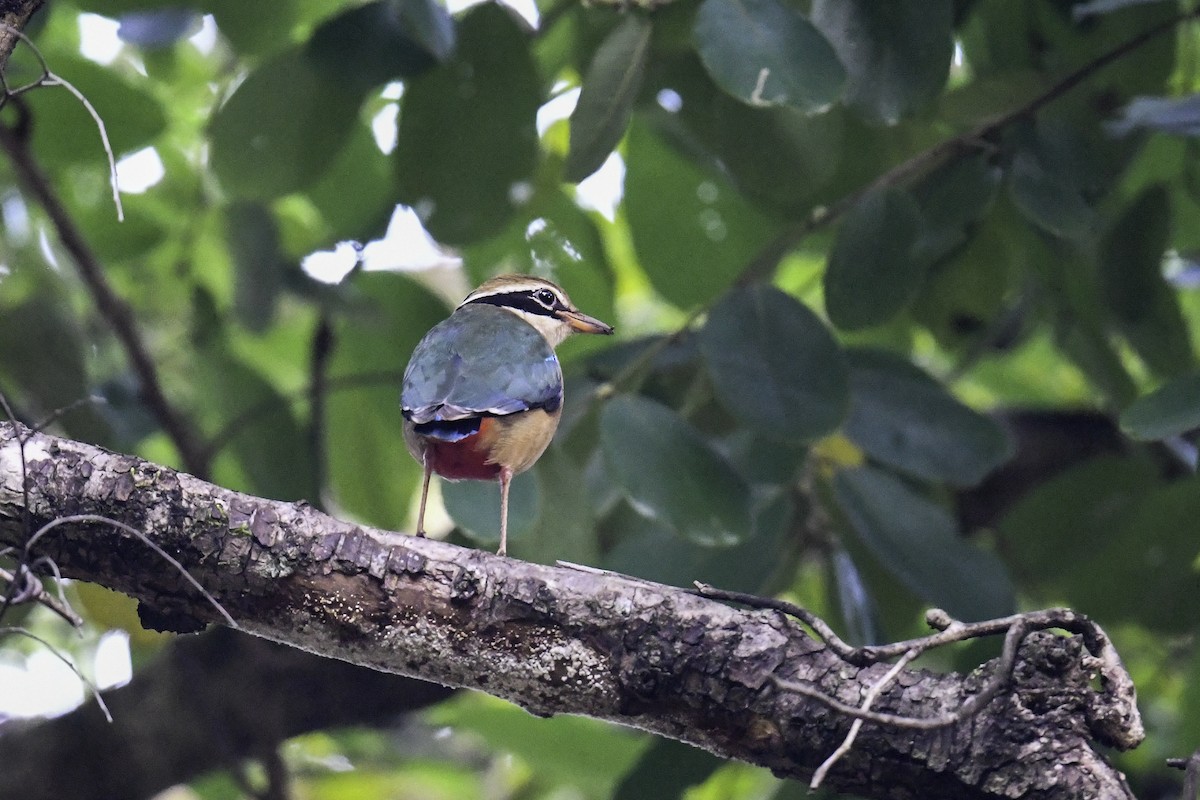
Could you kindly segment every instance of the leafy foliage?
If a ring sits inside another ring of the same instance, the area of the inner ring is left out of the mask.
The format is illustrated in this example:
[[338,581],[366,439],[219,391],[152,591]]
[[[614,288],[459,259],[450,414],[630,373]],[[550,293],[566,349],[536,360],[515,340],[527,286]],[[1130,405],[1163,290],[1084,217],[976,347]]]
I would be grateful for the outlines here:
[[[1133,673],[1157,676],[1141,690],[1164,754],[1194,749],[1175,686],[1196,687],[1197,493],[1200,200],[1195,23],[1172,24],[1175,3],[905,0],[680,0],[625,10],[545,1],[532,25],[504,6],[484,3],[452,15],[434,0],[161,3],[154,0],[80,0],[46,6],[33,35],[50,68],[83,91],[103,118],[118,159],[152,147],[163,174],[142,193],[126,192],[128,223],[117,224],[107,202],[107,173],[95,125],[69,92],[44,86],[0,110],[2,124],[28,128],[30,151],[147,345],[167,397],[205,442],[203,465],[217,482],[276,498],[314,502],[362,522],[402,530],[412,521],[420,473],[404,447],[396,396],[413,345],[471,285],[501,271],[533,272],[560,281],[582,309],[618,325],[617,342],[566,342],[567,401],[559,438],[533,471],[513,484],[512,554],[524,559],[576,561],[683,585],[694,579],[746,591],[790,593],[865,640],[913,635],[926,603],[972,619],[1040,603],[1065,603],[1110,624]],[[349,775],[309,769],[301,779],[315,798],[411,791],[422,796],[791,797],[770,775],[578,720],[542,723],[484,698],[460,698],[429,716],[451,742],[423,761],[378,738],[367,767]],[[54,422],[60,432],[181,466],[187,457],[139,392],[139,376],[45,209],[3,159],[0,169],[0,389],[27,420],[97,395]],[[490,546],[497,534],[495,486],[458,483],[436,492],[430,527],[460,543]],[[356,269],[318,281],[301,261],[346,239],[369,241],[370,266],[407,265],[413,272]],[[414,264],[421,240],[385,237],[397,201],[411,207],[442,250]],[[81,55],[81,13],[115,20],[120,41],[111,59]],[[591,210],[608,163],[623,166],[611,216]],[[6,68],[11,86],[36,75],[36,61],[22,48]],[[1090,72],[1121,44],[1158,25],[1162,31]],[[500,791],[475,768],[505,749],[518,759],[492,761]],[[354,752],[353,739],[298,744]],[[1128,760],[1135,785],[1158,765]],[[548,101],[580,88],[573,113]]]

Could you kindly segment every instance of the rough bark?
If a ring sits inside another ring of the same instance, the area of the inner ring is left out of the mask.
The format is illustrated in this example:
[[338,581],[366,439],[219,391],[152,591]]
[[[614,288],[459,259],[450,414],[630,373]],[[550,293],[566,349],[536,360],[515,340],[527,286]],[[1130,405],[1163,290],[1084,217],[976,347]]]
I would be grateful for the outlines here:
[[221,627],[200,636],[179,638],[155,662],[139,672],[135,682],[103,695],[114,720],[109,724],[95,703],[49,721],[10,723],[0,730],[0,799],[11,800],[142,800],[215,768],[235,765],[247,758],[265,756],[286,739],[309,731],[353,724],[387,724],[405,713],[445,699],[452,690],[425,682],[390,675],[332,659],[320,659],[303,652]]
[[[764,766],[783,776],[806,779],[843,739],[851,721],[814,700],[774,688],[772,677],[813,685],[846,703],[857,704],[888,666],[852,667],[776,612],[739,610],[674,588],[627,577],[533,564],[340,522],[300,504],[274,502],[238,494],[157,465],[73,441],[33,433],[25,446],[31,515],[35,527],[67,515],[98,514],[138,528],[176,558],[223,604],[243,629],[283,643],[390,672],[481,690],[513,701],[536,714],[575,713],[606,719],[694,744],[721,756]],[[875,798],[1129,798],[1127,784],[1094,747],[1109,710],[1076,638],[1034,634],[1023,648],[1011,687],[964,724],[929,732],[865,725],[853,750],[837,763],[825,782],[833,788]],[[135,538],[107,525],[70,523],[38,540],[38,553],[54,558],[64,574],[125,591],[174,619],[216,620],[216,613],[171,567]],[[928,718],[956,708],[980,688],[992,664],[968,675],[905,670],[882,694],[874,709]],[[0,544],[23,544],[21,465],[16,426],[0,423]]]
[[43,5],[43,0],[0,0],[0,71],[4,68],[10,56],[18,41],[18,36],[13,32],[22,30],[35,11]]

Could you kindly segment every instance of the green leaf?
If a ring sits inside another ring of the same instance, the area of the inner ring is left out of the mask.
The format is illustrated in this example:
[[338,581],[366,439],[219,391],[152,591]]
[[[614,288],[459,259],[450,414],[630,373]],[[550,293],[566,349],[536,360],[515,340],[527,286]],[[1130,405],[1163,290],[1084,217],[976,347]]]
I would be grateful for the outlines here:
[[81,10],[103,15],[114,18],[124,13],[133,11],[150,10],[166,6],[177,5],[165,0],[81,0],[72,5]]
[[[91,348],[64,295],[52,288],[52,280],[45,283],[21,301],[0,303],[0,388],[11,392],[10,401],[38,420],[89,396],[89,385],[86,354]],[[63,424],[73,434],[82,437],[103,437],[105,432],[97,417],[96,409],[85,406],[64,417]]]
[[745,265],[748,256],[765,245],[779,225],[749,205],[725,179],[715,172],[709,173],[671,146],[637,119],[631,125],[626,144],[625,208],[638,260],[656,290],[668,301],[684,309],[708,302],[730,286]]
[[1178,722],[1179,728],[1175,733],[1176,749],[1182,752],[1193,742],[1200,740],[1200,649],[1193,648],[1192,655],[1183,681],[1182,695],[1178,704]]
[[840,423],[846,413],[848,398],[846,369],[841,350],[824,324],[804,305],[771,286],[757,285],[732,291],[712,310],[700,336],[700,346],[720,402],[746,426],[772,438],[797,441],[812,439],[830,432]]
[[852,350],[847,354],[850,366],[851,408],[845,427],[845,434],[875,460],[916,477],[963,487],[975,485],[1012,456],[1012,445],[1002,428],[990,418],[962,404],[934,379],[905,359],[884,351]]
[[[235,420],[245,420],[238,426],[215,464],[214,479],[219,475],[224,486],[278,500],[319,502],[320,494],[313,452],[287,397],[263,375],[234,355],[224,340],[218,338],[202,351],[193,376],[208,413],[219,417],[223,429]],[[231,477],[231,473],[222,471],[232,468],[241,473],[241,480]]]
[[706,69],[725,91],[751,105],[788,105],[810,113],[824,110],[838,99],[847,74],[830,44],[801,13],[779,0],[705,0],[698,11],[693,33],[695,44]]
[[622,503],[605,519],[600,538],[618,537],[618,543],[606,554],[603,563],[604,568],[670,585],[687,587],[697,580],[733,590],[767,595],[789,581],[797,554],[797,541],[790,534],[798,514],[791,498],[786,492],[776,491],[755,504],[753,531],[745,540],[731,547],[716,548],[682,538],[667,526],[640,514],[627,503]]
[[1153,465],[1143,459],[1099,457],[1074,465],[1047,479],[1016,500],[1000,520],[998,531],[1007,559],[1023,586],[1040,588],[1048,598],[1062,598],[1072,573],[1082,571],[1092,578],[1101,573],[1090,573],[1085,565],[1102,542],[1125,525],[1134,508],[1153,488],[1157,481]]
[[[372,763],[358,765],[359,759],[352,756],[347,760],[357,763],[355,768],[347,771],[317,770],[301,779],[307,800],[354,800],[358,798],[421,798],[425,800],[455,800],[486,797],[487,774],[474,770],[469,764],[419,759],[401,769],[392,768],[381,759],[377,761],[371,756],[361,760]],[[237,783],[213,790],[214,778],[205,778],[195,790],[197,797],[203,800],[236,800],[243,795]],[[371,753],[379,753],[378,739],[373,747],[365,747]],[[337,748],[339,743],[335,741],[330,746]],[[323,752],[316,759],[325,757]]]
[[850,522],[853,531],[880,563],[917,595],[961,620],[982,620],[1010,614],[1015,606],[1014,589],[1003,564],[993,555],[970,544],[958,534],[953,517],[943,508],[918,494],[897,478],[870,466],[837,472],[834,481],[836,501]]
[[734,465],[748,482],[757,487],[791,486],[800,478],[802,470],[807,460],[808,450],[807,446],[793,442],[782,441],[776,436],[764,434],[748,428],[739,427],[724,440],[725,451]]
[[347,140],[354,125],[358,124],[357,111],[362,95],[326,75],[300,51],[294,49],[271,60],[252,72],[214,116],[210,130],[212,168],[226,190],[239,197],[262,199],[277,197],[307,187],[325,172]]
[[1169,379],[1184,373],[1195,367],[1195,358],[1190,339],[1188,324],[1184,319],[1177,292],[1164,284],[1155,295],[1151,312],[1142,319],[1135,322],[1126,322],[1119,326],[1122,333],[1141,359],[1156,377]]
[[986,154],[977,154],[955,159],[930,173],[913,188],[912,195],[918,206],[924,224],[916,248],[920,260],[932,263],[952,253],[969,240],[969,234],[975,233],[976,224],[991,208],[999,187],[1002,172],[992,164]]
[[1105,236],[1099,249],[1098,268],[1100,291],[1104,304],[1111,310],[1122,333],[1156,375],[1170,378],[1195,366],[1187,325],[1182,314],[1177,294],[1164,278],[1162,266],[1164,255],[1171,241],[1171,205],[1166,189],[1156,184],[1142,192],[1126,209]]
[[[917,245],[925,256],[932,256],[946,247],[953,251],[932,265],[911,311],[912,317],[930,331],[944,348],[951,349],[964,344],[974,344],[995,335],[999,318],[1009,310],[1009,302],[1018,271],[1033,268],[1029,249],[1022,246],[1030,232],[1024,220],[1013,211],[1009,213],[991,213],[977,223],[960,228],[953,223],[941,224],[934,220]],[[959,245],[959,236],[965,237],[969,228],[971,234]],[[931,213],[938,214],[936,207]]]
[[1175,378],[1151,393],[1140,397],[1120,415],[1120,427],[1133,438],[1141,440],[1158,440],[1183,434],[1200,426],[1200,372],[1193,372]]
[[226,211],[229,246],[237,271],[235,307],[239,320],[251,331],[262,332],[271,324],[277,299],[282,286],[286,265],[279,251],[279,235],[275,219],[268,209],[259,203],[249,202],[234,202]]
[[60,197],[83,232],[90,247],[102,262],[114,266],[119,262],[133,263],[140,267],[156,247],[166,241],[173,241],[171,229],[187,214],[160,194],[149,192],[137,195],[123,194],[121,200],[125,216],[124,222],[117,223],[115,206],[107,189],[107,177],[104,186],[97,203],[97,185],[89,182],[68,182],[60,186]]
[[603,164],[623,136],[630,119],[633,105],[641,86],[649,55],[652,27],[648,18],[638,14],[630,14],[602,43],[585,75],[577,105],[570,118],[570,143],[564,167],[564,180],[578,182],[594,172]]
[[708,444],[695,429],[669,408],[638,396],[621,396],[609,400],[601,413],[600,430],[601,447],[612,478],[641,512],[673,529],[677,534],[701,545],[728,547],[744,539],[751,530],[749,489],[727,460]]
[[842,330],[854,330],[888,322],[908,306],[919,293],[927,265],[917,257],[916,247],[922,224],[920,212],[910,195],[898,189],[890,188],[869,193],[847,214],[838,231],[830,254],[824,282],[826,308],[832,321]]
[[281,0],[265,5],[246,3],[241,0],[204,0],[202,7],[205,12],[212,14],[221,33],[238,52],[249,55],[261,55],[278,50],[291,44],[293,27],[300,21],[300,0]]
[[[369,129],[365,126],[356,126],[345,145],[323,175],[305,193],[319,211],[327,228],[327,241],[366,240],[377,238],[383,233],[395,207],[391,159],[380,151]],[[355,191],[347,192],[346,186],[353,186]]]
[[[542,500],[543,511],[532,531],[509,548],[518,558],[545,564],[553,564],[559,560],[585,564],[600,564],[593,511],[583,471],[555,440],[533,468]],[[568,384],[566,409],[579,403],[580,395],[572,390],[575,386]],[[561,440],[567,432],[561,423],[558,434]]]
[[1127,620],[1157,630],[1181,633],[1191,632],[1200,621],[1200,572],[1197,568],[1198,546],[1195,534],[1196,519],[1200,519],[1200,480],[1193,476],[1146,493],[1115,530],[1098,530],[1084,559],[1069,568],[1064,591],[1074,606],[1104,619]]
[[432,0],[376,0],[367,4],[352,8],[325,22],[313,34],[306,46],[306,54],[331,76],[364,90],[392,79],[414,77],[449,57],[455,42],[454,24],[446,9]]
[[939,94],[946,81],[954,48],[952,0],[815,0],[811,20],[832,45],[849,75],[844,94],[846,104],[866,115],[890,125],[926,105]]
[[1054,235],[1073,240],[1084,240],[1098,231],[1098,218],[1094,210],[1086,203],[1078,189],[1062,176],[1051,173],[1031,153],[1021,152],[1014,159],[1009,170],[1009,192],[1017,208],[1036,226]]
[[511,753],[529,765],[539,777],[585,790],[574,794],[583,797],[609,797],[619,777],[632,768],[651,740],[646,736],[622,727],[579,716],[562,715],[541,719],[514,705],[477,693],[460,693],[453,698],[430,709],[427,717],[432,725],[477,734],[498,752]]
[[[500,495],[498,481],[442,481],[442,496],[447,511],[456,524],[474,541],[493,547],[498,546],[500,539]],[[517,542],[529,535],[538,523],[542,513],[543,499],[537,473],[532,471],[516,476],[510,485],[508,532],[508,542]]]
[[683,797],[686,790],[707,780],[724,762],[707,752],[674,740],[656,738],[631,770],[623,778],[612,796],[614,800],[643,800],[647,798]]
[[1104,301],[1120,321],[1137,322],[1146,318],[1153,308],[1156,295],[1167,288],[1162,273],[1162,259],[1170,239],[1170,205],[1166,189],[1157,185],[1146,190],[1131,202],[1104,237],[1099,253],[1099,276]]
[[708,134],[714,151],[741,192],[789,216],[801,216],[809,212],[814,202],[823,198],[846,154],[854,152],[846,138],[842,111],[836,107],[823,114],[809,115],[790,107],[757,108],[746,105],[718,92],[712,99],[711,112],[705,114],[701,124],[712,126]]
[[528,192],[539,152],[535,120],[540,101],[540,83],[530,50],[530,39],[522,24],[503,5],[483,4],[472,8],[459,22],[457,52],[450,61],[409,81],[403,98],[395,156],[399,200],[416,208],[429,232],[439,241],[456,244],[478,241],[502,229]]
[[355,273],[351,288],[360,295],[359,304],[337,325],[337,346],[330,364],[330,383],[341,384],[327,399],[326,449],[329,461],[329,482],[340,508],[371,524],[398,531],[408,519],[410,503],[419,487],[421,470],[406,449],[398,400],[404,366],[420,338],[449,312],[442,300],[405,275],[387,272]]

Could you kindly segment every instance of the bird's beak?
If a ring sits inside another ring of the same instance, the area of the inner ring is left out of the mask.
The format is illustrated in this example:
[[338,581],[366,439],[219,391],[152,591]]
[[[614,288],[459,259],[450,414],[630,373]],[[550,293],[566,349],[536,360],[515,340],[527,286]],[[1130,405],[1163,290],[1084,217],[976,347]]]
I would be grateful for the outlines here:
[[567,310],[558,312],[559,317],[576,332],[595,334],[611,335],[614,331],[611,326],[597,319],[576,310]]

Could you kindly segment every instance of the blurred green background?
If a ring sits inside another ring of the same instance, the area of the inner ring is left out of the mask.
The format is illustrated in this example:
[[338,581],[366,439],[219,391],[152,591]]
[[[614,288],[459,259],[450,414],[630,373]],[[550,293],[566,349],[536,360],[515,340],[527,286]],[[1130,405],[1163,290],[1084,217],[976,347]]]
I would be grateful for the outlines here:
[[[19,186],[10,156],[0,160],[0,389],[27,422],[93,395],[50,426],[52,431],[199,473],[220,485],[276,499],[305,499],[339,516],[394,530],[412,529],[420,471],[403,446],[397,400],[400,376],[414,344],[474,285],[497,272],[530,272],[560,282],[582,310],[616,324],[617,340],[568,342],[560,351],[568,381],[564,423],[550,452],[514,485],[510,555],[535,562],[574,561],[684,586],[697,579],[728,589],[784,595],[828,617],[847,638],[866,643],[914,636],[929,605],[969,620],[1061,603],[1087,613],[1110,631],[1137,683],[1150,738],[1136,752],[1114,756],[1143,799],[1178,791],[1162,761],[1200,745],[1200,483],[1195,476],[1200,384],[1195,355],[1200,328],[1200,28],[1185,18],[1195,3],[1045,0],[688,0],[619,6],[570,0],[448,8],[435,1],[59,0],[40,11],[27,30],[49,69],[84,93],[104,121],[121,174],[126,221],[117,223],[98,126],[67,90],[43,85],[7,102],[0,123],[28,126],[28,147],[115,293],[127,302],[170,404],[200,444],[189,452],[139,394],[140,379],[41,204]],[[539,720],[488,696],[461,694],[394,729],[327,730],[285,745],[295,798],[793,798],[806,789],[673,743],[579,718]],[[82,641],[39,613],[10,608],[2,621],[42,631],[84,665],[121,663],[110,629],[128,629],[133,676],[169,639],[139,631],[131,600],[77,584],[70,595],[90,622]],[[497,490],[465,482],[436,492],[433,531],[461,544],[495,548]],[[17,704],[41,646],[9,636],[0,642],[0,709],[20,716],[78,701]],[[177,790],[179,797],[236,798],[242,789],[224,772]],[[43,68],[25,45],[6,66],[10,87],[39,81]],[[977,647],[937,657],[937,668],[970,669],[991,651]]]

